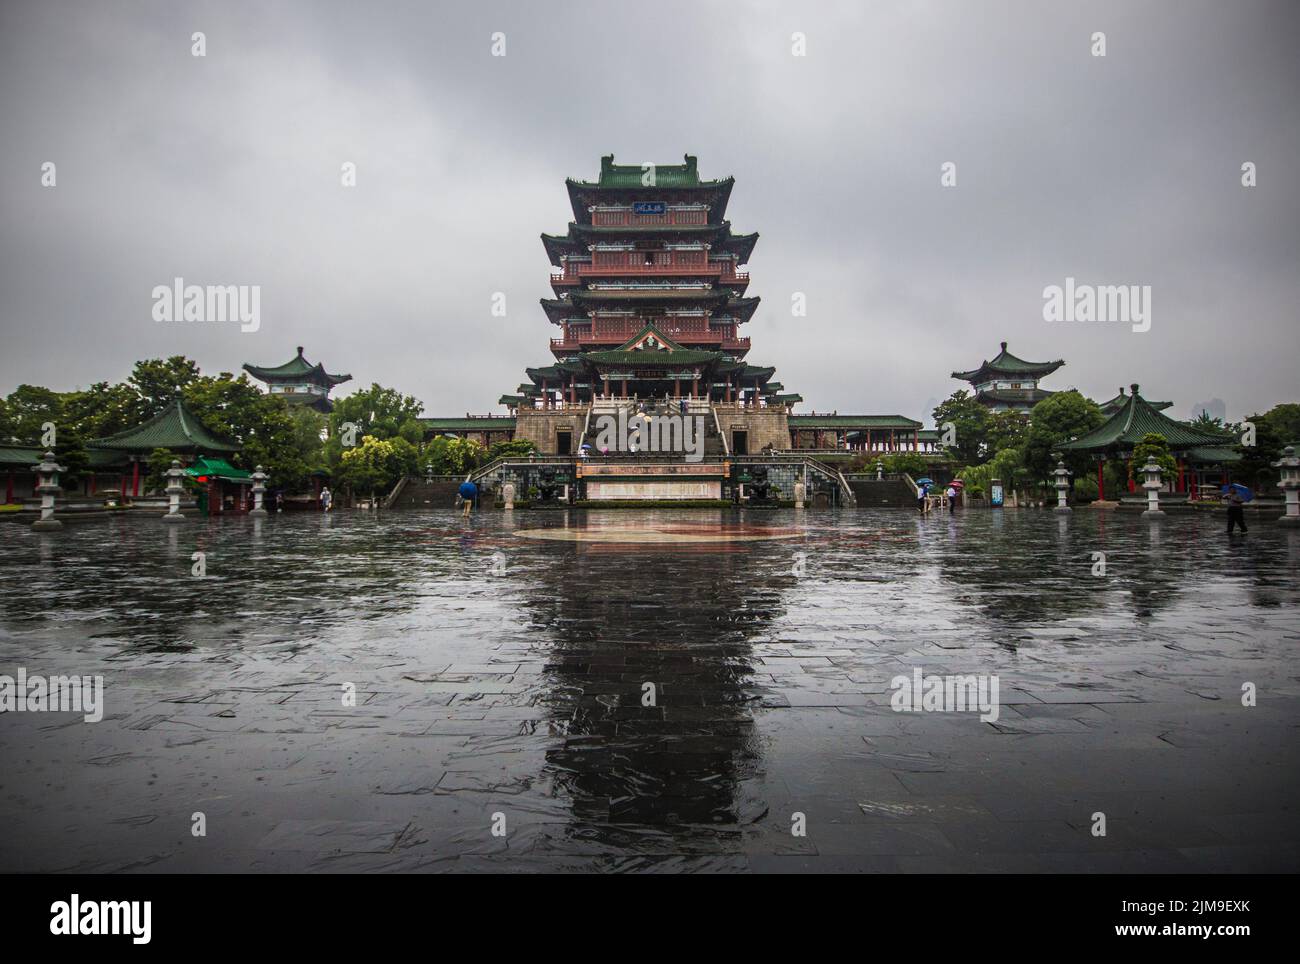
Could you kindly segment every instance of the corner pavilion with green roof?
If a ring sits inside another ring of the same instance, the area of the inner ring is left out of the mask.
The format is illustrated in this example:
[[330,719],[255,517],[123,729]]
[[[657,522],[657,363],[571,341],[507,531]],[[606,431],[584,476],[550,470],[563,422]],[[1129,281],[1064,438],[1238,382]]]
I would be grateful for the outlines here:
[[1218,469],[1221,482],[1227,480],[1225,466],[1241,457],[1229,448],[1237,440],[1228,434],[1205,432],[1166,416],[1153,405],[1141,397],[1138,384],[1133,384],[1124,404],[1102,425],[1078,438],[1060,443],[1061,451],[1090,453],[1098,458],[1099,500],[1104,500],[1102,470],[1107,459],[1127,459],[1147,434],[1158,434],[1164,437],[1177,462],[1179,472],[1173,491],[1181,493],[1188,491],[1186,469],[1191,466],[1195,472],[1194,496],[1209,483],[1204,477],[1208,470]]
[[1039,380],[1054,372],[1065,364],[1063,360],[1036,362],[1027,361],[1012,354],[1007,350],[1007,341],[1002,341],[1000,353],[991,360],[984,360],[978,368],[965,372],[953,371],[950,377],[969,382],[972,386],[976,400],[995,411],[1018,411],[1028,413],[1037,403],[1055,393],[1039,387]]
[[351,375],[330,375],[320,363],[312,364],[304,358],[304,346],[297,346],[297,356],[282,365],[271,367],[260,367],[245,363],[242,368],[256,379],[267,385],[269,393],[283,399],[289,404],[304,405],[325,413],[333,410],[329,394],[333,387],[351,379]]
[[[106,464],[122,465],[122,495],[140,496],[140,464],[147,461],[154,449],[163,448],[194,459],[204,455],[221,456],[237,453],[242,448],[239,444],[218,436],[203,425],[179,397],[172,402],[160,413],[138,425],[110,436],[88,442],[86,447],[93,464],[97,457]],[[125,465],[131,465],[131,486],[127,493]]]

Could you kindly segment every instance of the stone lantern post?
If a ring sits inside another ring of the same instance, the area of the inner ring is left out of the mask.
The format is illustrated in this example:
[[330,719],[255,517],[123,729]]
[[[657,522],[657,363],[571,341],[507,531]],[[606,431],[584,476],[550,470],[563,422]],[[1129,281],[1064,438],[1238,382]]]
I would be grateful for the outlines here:
[[516,491],[515,483],[511,481],[506,481],[501,486],[505,510],[513,510]]
[[804,508],[806,493],[806,488],[804,480],[800,479],[794,483],[794,508],[799,509]]
[[1070,487],[1070,472],[1064,465],[1063,461],[1058,461],[1058,465],[1052,474],[1055,478],[1054,486],[1057,492],[1057,505],[1054,511],[1060,514],[1070,513],[1072,509],[1067,503],[1067,494]]
[[1148,507],[1142,516],[1150,518],[1162,518],[1165,514],[1159,507],[1159,491],[1162,487],[1161,470],[1153,456],[1148,456],[1147,462],[1142,468],[1145,478],[1142,487],[1147,490]]
[[250,477],[253,481],[252,492],[255,505],[249,514],[253,517],[266,517],[268,513],[264,506],[264,498],[266,491],[265,481],[270,477],[264,471],[262,465],[257,465]]
[[168,512],[162,518],[163,522],[173,524],[182,523],[187,521],[186,517],[180,512],[180,497],[185,491],[182,481],[185,476],[185,471],[181,469],[179,461],[174,459],[169,469],[163,474],[168,481],[165,490],[169,500]]
[[31,525],[34,530],[54,530],[62,527],[62,522],[54,516],[55,497],[61,490],[58,481],[58,474],[66,469],[55,462],[54,452],[46,452],[41,463],[33,467],[39,476],[39,483],[35,490],[41,496],[40,518]]
[[877,459],[876,466],[876,475],[877,481],[883,481],[883,461]]
[[1286,446],[1281,459],[1271,465],[1280,470],[1280,487],[1284,490],[1285,504],[1285,514],[1278,519],[1279,523],[1286,526],[1300,526],[1300,457],[1296,456],[1294,446]]
[[433,466],[431,461],[426,463],[425,470],[425,483],[431,485],[433,481]]

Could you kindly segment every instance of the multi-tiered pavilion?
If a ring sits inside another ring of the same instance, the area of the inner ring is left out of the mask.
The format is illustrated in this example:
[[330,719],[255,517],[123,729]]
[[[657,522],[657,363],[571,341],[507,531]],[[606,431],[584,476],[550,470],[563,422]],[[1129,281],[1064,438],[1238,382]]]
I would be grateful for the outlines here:
[[303,405],[327,414],[332,409],[332,402],[328,395],[334,387],[351,379],[351,374],[331,375],[320,362],[314,364],[305,359],[303,346],[298,346],[296,356],[285,363],[275,367],[261,367],[245,363],[242,367],[245,371],[268,386],[268,392],[292,405]]
[[553,363],[526,370],[528,381],[501,402],[516,408],[588,404],[598,398],[690,398],[725,404],[790,406],[801,399],[773,379],[775,368],[749,364],[750,339],[740,334],[741,326],[752,318],[760,299],[748,296],[749,274],[741,269],[754,249],[758,234],[733,234],[725,214],[734,179],[700,179],[694,155],[678,165],[619,165],[610,154],[602,158],[597,181],[566,180],[574,218],[564,235],[542,234],[543,245],[556,271],[550,277],[555,297],[542,300],[542,309],[559,334],[550,341]]
[[978,368],[963,372],[953,371],[951,377],[969,382],[972,386],[976,400],[995,411],[1015,411],[1027,413],[1039,402],[1054,393],[1039,386],[1039,381],[1065,364],[1063,360],[1035,362],[1022,359],[1008,352],[1007,342],[1002,341],[999,352],[993,359],[983,361]]

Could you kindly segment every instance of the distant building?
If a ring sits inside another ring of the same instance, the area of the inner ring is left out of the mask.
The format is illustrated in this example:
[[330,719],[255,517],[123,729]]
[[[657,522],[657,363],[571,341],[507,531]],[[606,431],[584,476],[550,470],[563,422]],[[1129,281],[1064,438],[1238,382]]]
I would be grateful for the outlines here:
[[351,380],[351,375],[330,375],[320,363],[312,364],[305,359],[303,346],[297,346],[297,357],[277,367],[258,367],[247,363],[242,366],[252,377],[266,384],[269,393],[285,399],[288,403],[305,405],[326,413],[332,410],[332,402],[328,395],[335,385]]
[[1017,357],[1007,352],[1007,342],[1002,341],[1000,353],[991,360],[986,360],[976,369],[963,372],[952,372],[953,378],[969,382],[972,386],[976,400],[996,411],[1016,411],[1028,413],[1036,404],[1055,393],[1039,387],[1039,380],[1065,365],[1063,360],[1032,362]]

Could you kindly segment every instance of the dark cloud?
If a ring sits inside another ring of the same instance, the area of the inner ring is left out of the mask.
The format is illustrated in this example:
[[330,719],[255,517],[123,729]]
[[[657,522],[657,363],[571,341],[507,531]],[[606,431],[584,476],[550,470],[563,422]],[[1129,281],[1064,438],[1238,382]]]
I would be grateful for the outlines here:
[[[549,291],[540,231],[562,231],[569,215],[563,177],[594,177],[602,152],[632,163],[698,154],[703,175],[737,177],[729,215],[738,231],[759,230],[751,290],[765,300],[751,328],[754,362],[777,365],[782,382],[820,410],[916,414],[958,386],[947,374],[991,356],[1004,338],[1022,356],[1068,360],[1048,384],[1106,397],[1134,380],[1187,415],[1196,399],[1218,395],[1234,418],[1295,396],[1300,222],[1293,166],[1300,153],[1300,16],[1294,3],[699,3],[522,3],[208,4],[6,3],[0,10],[0,312],[4,341],[0,392],[26,381],[62,388],[124,377],[135,358],[185,352],[210,372],[285,361],[298,343],[329,366],[418,395],[431,413],[483,411],[545,359],[552,329],[535,302]],[[1050,325],[1041,319],[1041,290],[1071,275],[1083,282],[1152,285],[1155,323],[1144,335],[1119,325]],[[262,285],[262,329],[153,323],[149,291],[178,275],[192,282]],[[939,164],[957,163],[958,187],[940,189]],[[41,162],[58,164],[58,188],[39,186]],[[1259,187],[1240,187],[1241,162],[1258,164]],[[342,162],[358,164],[358,188],[339,187]],[[790,317],[792,292],[808,295],[808,318]],[[494,291],[508,294],[508,318],[490,317]],[[190,34],[206,33],[208,57],[190,57]],[[506,33],[507,57],[489,56],[492,32]],[[1107,57],[1091,57],[1088,38],[1106,32]],[[807,57],[790,56],[792,32],[807,34]]]

